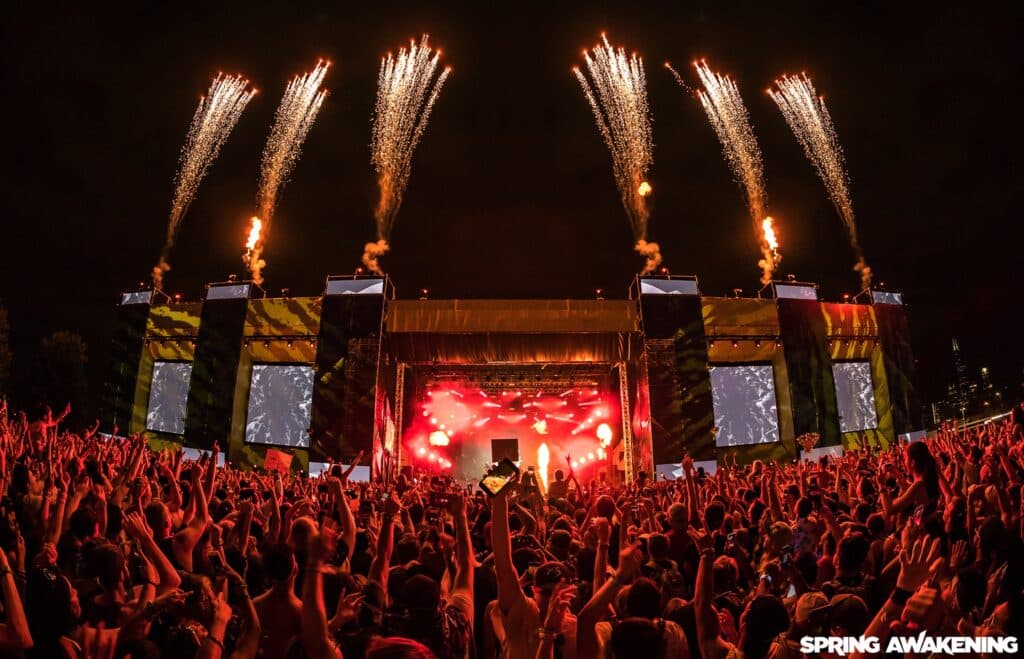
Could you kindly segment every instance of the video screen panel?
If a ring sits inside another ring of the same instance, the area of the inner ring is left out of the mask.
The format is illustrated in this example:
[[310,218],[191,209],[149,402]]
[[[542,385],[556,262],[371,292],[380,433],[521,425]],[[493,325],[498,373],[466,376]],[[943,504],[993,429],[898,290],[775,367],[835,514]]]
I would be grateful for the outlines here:
[[245,436],[245,442],[250,443],[308,449],[314,372],[312,366],[288,364],[255,364],[252,371]]
[[147,430],[175,434],[184,434],[186,406],[192,368],[192,364],[188,362],[155,361],[150,388],[146,425]]
[[726,365],[712,366],[710,370],[715,421],[718,431],[716,446],[727,447],[776,442],[780,441],[778,415],[772,365]]
[[841,432],[855,432],[877,428],[878,422],[870,362],[865,361],[833,362],[833,372]]

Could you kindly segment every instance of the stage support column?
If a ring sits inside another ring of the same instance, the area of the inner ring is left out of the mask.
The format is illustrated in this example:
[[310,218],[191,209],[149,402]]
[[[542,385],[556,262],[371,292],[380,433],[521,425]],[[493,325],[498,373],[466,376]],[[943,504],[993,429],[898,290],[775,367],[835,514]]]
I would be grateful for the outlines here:
[[351,460],[361,450],[372,457],[374,438],[378,436],[377,420],[383,416],[376,409],[379,398],[377,392],[385,298],[389,282],[381,278],[330,277],[327,282],[322,309],[315,368],[311,425],[310,460],[319,462]]
[[630,409],[630,394],[628,374],[625,363],[618,363],[617,367],[619,378],[620,409],[622,422],[622,436],[624,479],[626,485],[631,484],[635,478],[634,461],[634,450],[632,428],[632,415]]
[[228,281],[209,285],[202,307],[187,401],[184,438],[186,447],[210,450],[216,441],[226,454],[231,433],[236,383],[243,345],[244,329],[251,292],[258,288],[251,282]]
[[148,289],[123,293],[117,311],[113,333],[108,375],[104,383],[101,418],[103,432],[112,433],[115,426],[125,435],[129,434],[136,394],[137,383],[143,352],[147,327],[154,291]]
[[403,451],[402,440],[402,434],[404,419],[405,393],[405,384],[407,365],[405,362],[398,362],[396,369],[395,399],[394,412],[395,435],[394,454],[392,461],[392,473],[388,475],[392,479],[396,478],[399,470],[402,464]]
[[786,299],[777,299],[781,335],[791,394],[794,424],[794,432],[796,439],[807,432],[819,432],[820,440],[817,450],[841,446],[841,436],[838,417],[838,409],[824,314],[818,300]]

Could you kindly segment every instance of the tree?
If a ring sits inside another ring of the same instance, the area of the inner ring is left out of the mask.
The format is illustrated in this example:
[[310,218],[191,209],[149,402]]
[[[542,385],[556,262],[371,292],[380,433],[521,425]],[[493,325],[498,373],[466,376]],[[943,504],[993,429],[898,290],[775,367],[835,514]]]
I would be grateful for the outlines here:
[[0,397],[7,395],[9,386],[11,369],[12,355],[9,345],[9,327],[8,314],[6,309],[0,300]]
[[36,357],[35,367],[30,375],[33,396],[39,404],[50,406],[56,415],[69,403],[72,407],[72,414],[68,421],[73,425],[81,425],[84,421],[84,415],[88,399],[88,383],[86,371],[87,358],[85,342],[80,335],[67,331],[57,331],[41,340]]

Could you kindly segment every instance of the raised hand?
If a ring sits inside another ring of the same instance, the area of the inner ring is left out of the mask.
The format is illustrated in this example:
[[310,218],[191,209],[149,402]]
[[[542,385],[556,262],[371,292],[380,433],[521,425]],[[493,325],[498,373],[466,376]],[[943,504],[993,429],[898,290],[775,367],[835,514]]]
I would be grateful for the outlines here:
[[544,623],[543,625],[546,632],[553,634],[561,633],[565,614],[576,595],[577,587],[569,582],[563,582],[556,585],[552,593]]
[[909,548],[905,546],[901,551],[899,557],[900,571],[897,581],[897,588],[908,591],[914,592],[927,581],[933,561],[939,556],[940,539],[926,536],[917,539]]

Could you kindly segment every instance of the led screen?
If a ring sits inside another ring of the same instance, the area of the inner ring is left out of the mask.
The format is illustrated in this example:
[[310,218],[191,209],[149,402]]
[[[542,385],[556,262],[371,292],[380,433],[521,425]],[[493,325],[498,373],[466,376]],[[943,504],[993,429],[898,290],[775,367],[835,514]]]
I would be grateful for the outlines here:
[[715,424],[718,429],[715,445],[722,447],[779,442],[778,418],[772,365],[737,365],[733,366],[713,366],[710,373],[711,379]]
[[192,363],[184,362],[155,361],[153,368],[146,421],[146,428],[151,431],[179,434],[184,432],[187,398],[192,367]]
[[252,372],[245,437],[245,442],[297,448],[308,448],[313,384],[313,367],[304,365],[255,364]]
[[870,364],[865,361],[832,363],[841,432],[854,432],[877,428],[877,415],[874,394],[874,390]]

